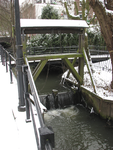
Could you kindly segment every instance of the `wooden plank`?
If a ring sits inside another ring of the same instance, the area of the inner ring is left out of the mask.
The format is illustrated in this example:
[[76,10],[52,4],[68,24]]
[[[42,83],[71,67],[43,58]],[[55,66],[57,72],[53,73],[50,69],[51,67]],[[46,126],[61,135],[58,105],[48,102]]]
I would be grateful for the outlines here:
[[[55,33],[53,34],[66,33],[71,33],[75,34],[82,33],[83,30],[81,29],[68,29],[62,28],[64,29],[58,28],[54,29],[56,28],[53,29],[49,28],[24,28],[24,34],[48,34]],[[23,29],[22,27],[21,31]]]
[[79,57],[83,57],[83,54],[79,53],[67,53],[63,54],[53,54],[39,55],[31,55],[33,56],[29,55],[31,56],[28,55],[27,57],[28,61],[36,60],[40,60],[51,59],[60,59],[58,58],[62,59],[66,57],[69,58]]
[[77,72],[74,67],[71,63],[67,58],[64,58],[62,59],[70,71],[80,84],[84,83],[83,82],[82,78],[81,77]]

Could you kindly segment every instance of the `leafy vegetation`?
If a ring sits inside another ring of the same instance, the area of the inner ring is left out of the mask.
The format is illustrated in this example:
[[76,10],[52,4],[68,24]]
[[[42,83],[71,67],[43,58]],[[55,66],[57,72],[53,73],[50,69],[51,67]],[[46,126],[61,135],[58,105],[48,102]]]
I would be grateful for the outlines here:
[[[44,34],[42,35],[38,35],[31,37],[27,45],[27,47],[39,47],[39,46],[48,48],[51,47],[57,47],[74,46],[72,45],[78,46],[78,43],[79,39],[78,35],[74,34]],[[105,46],[105,43],[103,37],[102,38],[101,34],[95,34],[93,33],[89,30],[87,30],[88,40],[88,45],[96,45]],[[58,18],[58,13],[53,7],[48,4],[46,4],[48,5],[44,7],[42,13],[41,18],[44,19],[58,19],[59,17]],[[86,4],[84,0],[82,5],[87,9],[87,12],[89,12],[89,4],[87,0]],[[84,13],[82,15],[83,19],[87,19],[87,15],[86,17]],[[76,2],[74,3],[76,7],[77,10]],[[72,19],[77,19],[76,17]],[[65,2],[65,6],[67,6],[66,4]],[[66,9],[67,11],[68,13],[68,9]],[[83,11],[84,12],[85,12],[84,8]]]
[[58,19],[59,18],[58,13],[58,11],[48,4],[46,4],[48,5],[44,7],[42,11],[41,19]]

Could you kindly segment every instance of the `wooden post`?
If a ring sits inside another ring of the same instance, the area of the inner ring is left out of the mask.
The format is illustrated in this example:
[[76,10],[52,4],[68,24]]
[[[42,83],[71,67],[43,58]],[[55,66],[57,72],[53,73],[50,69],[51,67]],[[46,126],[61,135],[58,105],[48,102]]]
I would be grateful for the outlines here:
[[[79,57],[79,63],[78,68],[78,72],[82,79],[82,81],[83,81],[84,69],[84,58],[83,57]],[[83,43],[84,35],[84,31],[83,34],[79,34],[79,53],[83,53],[83,50],[82,52],[83,48]],[[82,84],[84,83],[82,82],[81,84],[79,81],[79,86]]]

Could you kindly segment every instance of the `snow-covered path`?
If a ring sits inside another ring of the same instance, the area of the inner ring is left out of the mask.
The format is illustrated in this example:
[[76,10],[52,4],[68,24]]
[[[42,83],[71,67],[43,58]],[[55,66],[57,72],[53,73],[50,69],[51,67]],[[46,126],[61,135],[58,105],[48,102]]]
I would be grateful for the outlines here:
[[15,78],[13,76],[13,84],[10,84],[10,77],[9,73],[10,72],[6,73],[5,66],[2,66],[1,62],[0,65],[0,98],[1,96],[0,103],[0,149],[3,150],[8,150],[6,149],[13,150],[31,150],[31,149],[35,150],[37,149],[34,132],[32,122],[28,123],[25,122],[26,116],[25,112],[18,112],[18,97],[17,82]]

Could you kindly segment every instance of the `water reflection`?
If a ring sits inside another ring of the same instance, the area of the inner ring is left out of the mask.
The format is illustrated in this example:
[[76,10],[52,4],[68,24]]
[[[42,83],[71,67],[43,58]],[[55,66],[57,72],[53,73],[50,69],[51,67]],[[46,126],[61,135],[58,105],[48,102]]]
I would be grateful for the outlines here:
[[55,150],[113,150],[113,141],[112,143],[113,135],[113,130],[105,128],[105,122],[99,118],[95,116],[90,116],[88,111],[86,111],[86,109],[80,105],[76,106],[77,107],[72,106],[68,108],[64,109],[60,109],[48,111],[44,116],[46,125],[50,126],[53,128],[55,135]]

